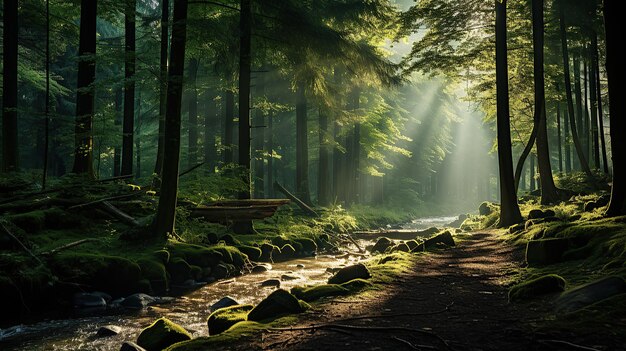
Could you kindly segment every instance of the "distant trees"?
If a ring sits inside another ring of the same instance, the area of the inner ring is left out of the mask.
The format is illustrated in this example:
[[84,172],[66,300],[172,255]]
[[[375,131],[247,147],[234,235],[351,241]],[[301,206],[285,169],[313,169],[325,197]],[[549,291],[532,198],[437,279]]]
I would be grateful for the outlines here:
[[3,27],[3,88],[2,111],[2,146],[3,150],[2,169],[5,172],[13,172],[18,170],[18,133],[17,126],[18,74],[18,0],[5,0],[3,6],[3,16],[4,20]]
[[136,20],[135,16],[136,8],[136,0],[125,0],[125,65],[124,98],[123,130],[122,143],[121,168],[121,175],[131,175],[133,171],[134,151],[133,153],[135,125],[135,80],[136,58],[136,45],[135,41],[136,35]]

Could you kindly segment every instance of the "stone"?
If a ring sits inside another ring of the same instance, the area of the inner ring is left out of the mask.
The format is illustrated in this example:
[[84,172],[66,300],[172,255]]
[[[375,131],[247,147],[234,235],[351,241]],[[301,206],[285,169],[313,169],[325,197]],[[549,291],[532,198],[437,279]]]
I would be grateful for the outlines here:
[[112,325],[106,325],[101,327],[100,327],[96,333],[97,338],[98,337],[105,337],[114,336],[120,333],[122,329],[118,326]]
[[238,240],[234,238],[231,234],[227,234],[221,237],[220,238],[221,241],[225,241],[223,242],[228,245],[233,246],[240,244]]
[[281,276],[281,280],[284,281],[286,281],[297,280],[301,278],[300,276],[292,275],[288,274],[284,274]]
[[374,253],[376,252],[383,253],[390,247],[394,244],[393,243],[389,238],[385,237],[380,237],[382,238],[378,238],[374,246],[372,247],[371,252]]
[[147,351],[144,348],[136,344],[137,343],[127,341],[123,343],[120,349],[120,351]]
[[479,214],[483,216],[486,216],[491,214],[493,210],[488,202],[484,202],[480,204],[479,209]]
[[253,305],[234,305],[228,307],[222,308],[215,311],[211,314],[207,320],[209,335],[216,335],[227,330],[236,323],[247,320],[247,313],[253,309]]
[[341,269],[327,281],[330,284],[341,284],[349,281],[355,279],[368,279],[372,276],[369,271],[365,265],[360,263],[355,265],[345,267]]
[[149,295],[142,293],[138,293],[129,296],[123,300],[120,304],[121,306],[132,309],[142,309],[157,302],[158,299]]
[[399,243],[391,249],[391,252],[411,252],[411,250],[409,246],[405,243]]
[[569,313],[609,298],[619,294],[626,293],[626,282],[623,278],[615,276],[609,276],[564,292],[556,301],[555,305],[558,312],[565,313]]
[[304,269],[305,267],[305,265],[303,264],[298,264],[297,263],[296,268],[300,269]]
[[558,275],[550,274],[513,286],[509,291],[508,297],[510,301],[529,299],[543,295],[561,292],[565,290],[566,281]]
[[281,289],[277,289],[262,301],[248,313],[247,320],[252,321],[257,321],[257,322],[273,318],[286,314],[292,314],[304,312],[308,306],[305,302],[300,302],[297,298],[285,290]]
[[296,249],[290,244],[286,244],[280,248],[280,253],[281,251],[280,257],[283,259],[290,259],[296,257],[297,253]]
[[166,318],[160,318],[146,328],[142,330],[137,339],[137,344],[148,351],[161,351],[176,343],[183,341],[190,340],[192,337],[190,333],[180,326]]
[[446,231],[426,240],[424,243],[425,248],[427,249],[435,247],[438,244],[443,244],[447,246],[455,246],[455,242],[450,231]]
[[261,287],[280,287],[281,283],[280,280],[276,279],[270,279],[262,282],[260,283]]
[[102,297],[108,305],[112,300],[112,299],[111,295],[108,294],[103,292],[97,291],[93,292],[91,294]]
[[562,261],[562,256],[569,248],[569,240],[564,238],[550,238],[548,239],[531,240],[527,243],[526,254],[526,261],[529,266],[539,266],[557,263]]
[[537,219],[544,218],[544,212],[538,209],[534,209],[529,212],[528,219]]
[[260,261],[269,262],[273,260],[275,254],[276,255],[280,255],[280,248],[274,245],[266,243],[263,243],[260,248],[262,252],[261,256],[259,259]]
[[234,265],[225,263],[220,263],[212,269],[212,273],[213,277],[219,280],[220,279],[224,279],[234,275],[236,271],[236,267]]
[[264,273],[268,271],[268,267],[264,265],[256,265],[251,269],[251,273],[255,274]]
[[210,310],[213,311],[223,308],[230,307],[230,306],[239,305],[239,303],[233,298],[229,296],[225,296],[210,306]]
[[95,309],[106,308],[107,303],[103,297],[98,294],[90,293],[76,293],[73,297],[73,304],[74,308],[81,309]]

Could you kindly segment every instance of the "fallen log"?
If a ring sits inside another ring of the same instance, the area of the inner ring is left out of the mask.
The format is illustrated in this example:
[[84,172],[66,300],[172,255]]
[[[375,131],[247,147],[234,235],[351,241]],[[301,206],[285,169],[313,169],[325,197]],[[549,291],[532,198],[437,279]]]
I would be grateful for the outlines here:
[[81,245],[88,242],[98,241],[100,239],[92,238],[85,238],[87,239],[83,239],[76,241],[70,243],[56,248],[46,252],[41,253],[42,256],[48,257],[53,255],[61,251],[77,246]]
[[288,199],[234,199],[232,200],[221,200],[212,202],[207,204],[207,206],[226,206],[230,207],[249,206],[275,206],[277,207],[288,204],[292,201]]
[[202,218],[210,222],[242,221],[247,220],[263,219],[274,215],[278,208],[278,206],[270,205],[264,206],[248,206],[244,207],[230,206],[219,206],[201,207],[191,208],[191,216],[197,218]]
[[100,208],[113,217],[126,224],[136,227],[140,226],[140,223],[136,219],[120,210],[107,201],[103,201],[98,204]]
[[15,236],[5,225],[1,220],[0,222],[0,228],[3,233],[8,236],[19,245],[22,249],[39,263],[39,264],[44,265],[44,264],[40,258],[34,254],[31,250],[26,247],[24,243]]
[[314,210],[301,200],[291,193],[277,182],[274,183],[274,188],[278,191],[282,193],[291,200],[295,202],[301,209],[310,215],[315,217],[319,217],[319,216],[315,210]]
[[428,228],[430,229],[416,231],[411,229],[407,230],[389,230],[367,231],[356,231],[352,233],[355,236],[364,239],[375,239],[382,236],[386,237],[390,239],[401,240],[411,240],[417,237],[428,237],[440,231],[436,228]]
[[124,199],[136,196],[142,194],[146,192],[146,190],[140,190],[129,194],[107,197],[92,201],[72,206],[69,207],[68,210],[71,210],[87,208],[93,206],[98,205],[101,203],[116,200]]

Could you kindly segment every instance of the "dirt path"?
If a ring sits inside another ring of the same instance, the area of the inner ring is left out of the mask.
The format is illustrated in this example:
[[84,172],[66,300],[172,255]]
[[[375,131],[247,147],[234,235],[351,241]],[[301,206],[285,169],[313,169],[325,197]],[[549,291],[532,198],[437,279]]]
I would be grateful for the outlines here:
[[[305,324],[295,325],[293,331],[266,332],[252,345],[246,345],[246,349],[283,350],[504,350],[572,350],[571,346],[555,343],[547,343],[543,340],[561,340],[584,345],[595,345],[596,337],[561,332],[548,334],[534,332],[530,326],[535,319],[542,318],[546,312],[546,304],[510,304],[507,300],[507,289],[503,284],[507,277],[522,261],[522,252],[502,243],[492,233],[478,233],[455,248],[431,254],[418,262],[411,273],[401,277],[382,290],[359,301],[354,298],[333,301],[310,313]],[[342,326],[317,329],[305,329],[314,324],[338,324]],[[393,316],[381,318],[370,318],[366,316],[388,314]]]

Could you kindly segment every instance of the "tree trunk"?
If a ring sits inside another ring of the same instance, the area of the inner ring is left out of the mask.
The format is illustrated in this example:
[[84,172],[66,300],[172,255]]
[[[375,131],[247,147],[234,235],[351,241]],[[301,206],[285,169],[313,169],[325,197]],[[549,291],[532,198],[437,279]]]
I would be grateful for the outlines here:
[[536,141],[538,165],[541,187],[541,204],[551,204],[558,200],[559,196],[553,179],[548,142],[547,121],[545,98],[544,55],[544,0],[532,0],[533,34],[534,72],[534,84],[535,120],[539,123]]
[[499,226],[506,227],[521,222],[522,218],[517,201],[513,172],[512,148],[511,144],[510,127],[509,100],[508,73],[507,45],[506,0],[495,0],[496,16],[496,23],[495,27],[496,39],[496,71],[497,105],[497,131],[501,206]]
[[604,17],[606,37],[606,67],[609,92],[610,130],[613,167],[613,182],[610,202],[606,212],[606,216],[618,216],[626,213],[626,140],[622,134],[626,129],[626,111],[623,99],[624,95],[623,83],[626,79],[626,71],[624,65],[624,57],[622,45],[622,19],[619,2],[604,0]]
[[[361,179],[359,168],[360,168],[361,144],[360,146],[361,136],[361,126],[360,122],[356,122],[354,126],[353,135],[353,143],[350,163],[351,175],[350,184],[352,184],[351,198],[351,202],[356,203],[360,203]],[[353,110],[358,110],[360,107],[360,88],[355,88],[352,95],[352,106]]]
[[274,140],[273,136],[274,134],[274,115],[273,111],[270,111],[268,117],[268,123],[267,140],[266,151],[268,155],[266,184],[267,192],[269,198],[274,198],[274,186],[273,188],[274,180],[274,156],[273,158]]
[[[583,67],[584,99],[584,107],[582,133],[582,142],[584,150],[585,158],[591,164],[590,149],[591,151],[590,140],[590,136],[591,130],[589,110],[589,101],[588,97],[589,93],[589,75],[587,59],[587,55],[585,55],[583,59]],[[584,52],[587,53],[586,47]]]
[[97,0],[81,0],[81,7],[80,31],[79,48],[79,58],[77,78],[76,116],[75,125],[75,141],[73,173],[86,175],[90,178],[94,178],[93,164],[93,128],[94,106],[95,89],[94,85],[96,70],[96,34]]
[[124,93],[124,110],[123,127],[121,175],[131,175],[133,172],[133,162],[134,158],[133,149],[134,130],[135,94],[135,31],[135,12],[136,0],[126,0],[125,11],[125,70]]
[[330,190],[329,183],[331,175],[329,173],[329,147],[330,143],[329,139],[328,120],[328,109],[324,106],[320,106],[319,109],[319,155],[318,178],[318,189],[317,201],[320,206],[328,206],[330,203]]
[[181,109],[183,86],[184,62],[185,55],[186,35],[187,0],[174,0],[173,24],[172,28],[171,49],[168,74],[167,103],[164,136],[164,149],[162,175],[162,183],[157,213],[155,217],[154,228],[155,237],[162,238],[174,233],[175,217],[175,212],[177,200],[178,175],[180,155]]
[[560,102],[557,102],[556,105],[557,127],[557,138],[558,152],[558,156],[559,172],[563,174],[563,151],[562,136],[561,113],[561,109]]
[[46,58],[45,67],[46,74],[45,106],[44,119],[45,117],[44,130],[44,142],[42,174],[42,189],[45,189],[47,179],[49,158],[50,130],[50,8],[49,6],[50,0],[46,0],[46,45],[45,54]]
[[343,186],[344,173],[343,166],[343,157],[344,153],[341,149],[342,145],[345,145],[345,138],[341,136],[342,128],[338,121],[335,121],[333,128],[333,137],[335,144],[333,151],[333,166],[332,189],[333,201],[345,201],[345,190]]
[[601,80],[599,66],[599,58],[597,40],[597,34],[593,37],[592,46],[593,54],[595,58],[595,66],[594,68],[596,77],[597,101],[598,122],[600,142],[601,146],[600,147],[602,156],[603,170],[605,174],[609,174],[609,170],[608,163],[605,136],[604,125],[603,108],[602,99]]
[[136,137],[134,138],[135,144],[136,155],[135,156],[136,161],[135,172],[135,177],[140,178],[142,173],[141,164],[142,157],[141,142],[142,123],[141,102],[141,91],[139,91],[137,101],[137,116]]
[[17,119],[18,81],[17,77],[18,71],[18,0],[5,0],[3,10],[3,90],[3,100],[2,129],[3,161],[2,168],[4,172],[13,172],[18,170],[18,140]]
[[223,149],[224,163],[228,164],[233,162],[233,147],[234,111],[234,93],[229,90],[225,92],[224,105],[224,132]]
[[158,177],[162,173],[164,141],[164,135],[167,95],[167,84],[168,64],[167,60],[168,56],[169,8],[169,0],[162,0],[161,5],[161,31],[160,54],[160,76],[159,115],[158,138],[157,152],[154,172]]
[[[239,192],[238,199],[251,199],[251,176],[250,172],[251,168],[250,121],[250,92],[251,70],[251,0],[240,0],[240,45],[239,68],[239,152],[238,163],[243,172],[242,176],[246,189]],[[242,221],[240,222],[235,222],[233,229],[238,234],[250,233],[254,232],[252,221]]]
[[[264,148],[265,129],[264,122],[264,111],[258,107],[255,112],[254,123],[253,129],[254,133],[252,138],[253,144],[254,168],[254,198],[264,198],[264,161],[265,163]],[[256,90],[258,98],[262,98],[265,97],[265,87],[264,74],[260,72],[257,77]]]
[[188,85],[189,85],[188,116],[188,167],[192,167],[196,165],[198,161],[198,95],[196,83],[197,77],[197,73],[199,64],[197,58],[192,58],[189,60],[188,75],[189,80]]
[[309,189],[308,168],[308,137],[307,114],[307,103],[305,87],[304,83],[299,83],[297,88],[296,107],[296,193],[299,198],[308,205],[311,205],[311,201]]
[[600,154],[599,141],[598,118],[598,103],[596,87],[597,85],[596,67],[598,58],[595,54],[595,48],[597,45],[597,35],[592,32],[592,46],[589,48],[591,60],[591,65],[589,69],[589,91],[591,106],[591,124],[592,146],[594,161],[594,168],[600,170]]
[[[584,137],[583,114],[583,107],[581,82],[580,65],[580,59],[578,54],[574,52],[573,62],[574,84],[574,93],[576,104],[576,110],[575,114],[576,118],[575,123],[570,125],[576,126],[578,139],[581,146],[582,156],[585,157],[585,161],[589,159],[585,156]],[[580,171],[582,170],[581,159],[575,159],[574,161],[576,170]]]
[[[120,131],[120,128],[122,124],[123,108],[123,89],[119,88],[115,92],[115,111],[114,124],[116,132]],[[118,139],[115,139],[114,151],[113,162],[113,173],[112,171],[114,177],[120,176],[121,166],[121,144],[119,144]]]
[[[204,161],[208,166],[211,173],[213,173],[217,164],[218,159],[216,145],[216,129],[215,127],[220,125],[217,115],[218,106],[214,99],[214,92],[207,90],[204,95],[205,104],[204,109]],[[218,132],[219,128],[217,128]]]
[[[589,182],[593,182],[594,179],[586,159],[585,159],[576,126],[576,121],[572,96],[569,63],[569,55],[567,41],[567,36],[565,26],[564,5],[562,0],[560,0],[559,9],[559,15],[561,43],[562,48],[565,82],[566,94],[568,106],[568,114],[572,139],[573,139],[578,159],[583,170],[586,174]],[[580,85],[579,80],[577,85]]]
[[570,136],[569,117],[569,113],[566,107],[563,112],[564,114],[564,123],[563,138],[565,158],[565,173],[570,174],[572,170],[572,152],[570,144],[571,139]]

